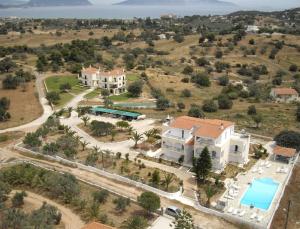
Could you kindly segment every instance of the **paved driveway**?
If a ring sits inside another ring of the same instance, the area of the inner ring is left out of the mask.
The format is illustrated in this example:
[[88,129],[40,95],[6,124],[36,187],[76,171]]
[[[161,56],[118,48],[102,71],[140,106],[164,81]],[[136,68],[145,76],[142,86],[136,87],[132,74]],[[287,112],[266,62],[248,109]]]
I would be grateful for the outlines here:
[[151,229],[171,229],[173,228],[169,225],[173,222],[173,220],[170,216],[170,218],[165,216],[161,216],[148,228]]

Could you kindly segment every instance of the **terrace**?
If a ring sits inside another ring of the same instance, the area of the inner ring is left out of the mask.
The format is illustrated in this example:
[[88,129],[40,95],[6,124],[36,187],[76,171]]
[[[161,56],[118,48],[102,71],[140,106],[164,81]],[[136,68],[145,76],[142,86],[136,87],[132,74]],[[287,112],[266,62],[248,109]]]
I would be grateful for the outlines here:
[[[239,218],[244,221],[264,228],[268,227],[278,206],[286,185],[292,172],[294,163],[286,164],[279,161],[273,160],[271,155],[267,160],[259,160],[249,171],[241,173],[234,179],[226,179],[225,182],[227,189],[218,201],[217,208],[223,206],[226,215]],[[251,186],[256,185],[260,183],[259,188]],[[263,196],[263,200],[260,198]]]

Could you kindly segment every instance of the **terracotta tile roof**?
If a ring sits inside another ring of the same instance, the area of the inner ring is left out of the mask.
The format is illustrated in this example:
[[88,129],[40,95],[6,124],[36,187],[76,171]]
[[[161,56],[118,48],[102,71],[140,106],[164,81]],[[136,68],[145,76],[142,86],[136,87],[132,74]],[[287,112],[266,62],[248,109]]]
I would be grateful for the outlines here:
[[278,155],[286,157],[291,157],[295,156],[296,152],[296,149],[283,147],[279,146],[275,146],[277,147],[274,147],[273,152],[275,155]]
[[120,68],[118,69],[114,69],[110,71],[100,72],[99,75],[102,76],[116,76],[124,74],[125,70]]
[[194,133],[195,136],[200,136],[204,137],[215,138],[219,137],[224,130],[225,129],[235,124],[233,122],[215,119],[202,119],[185,116],[182,116],[177,118],[172,122],[171,121],[170,127],[189,130],[195,127],[196,129]]
[[87,67],[89,68],[82,68],[82,72],[89,74],[94,74],[98,72],[100,70],[91,66]]
[[86,225],[81,229],[115,229],[117,228],[111,227],[97,222],[93,222],[91,223]]
[[298,93],[295,89],[291,88],[273,88],[274,91],[276,95],[298,95]]

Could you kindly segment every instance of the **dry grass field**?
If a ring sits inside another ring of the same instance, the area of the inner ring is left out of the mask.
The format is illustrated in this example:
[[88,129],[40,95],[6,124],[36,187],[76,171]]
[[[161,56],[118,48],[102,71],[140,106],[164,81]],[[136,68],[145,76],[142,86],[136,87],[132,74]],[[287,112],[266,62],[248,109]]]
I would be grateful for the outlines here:
[[43,113],[42,108],[39,102],[34,82],[29,82],[26,87],[25,93],[20,86],[17,90],[8,90],[0,89],[0,97],[6,97],[10,99],[10,106],[9,111],[11,115],[11,119],[6,122],[0,122],[0,129],[5,129],[11,127],[18,126],[29,122],[39,117]]
[[[53,45],[59,43],[68,43],[75,39],[86,40],[91,39],[89,38],[98,39],[102,36],[106,36],[110,37],[119,31],[116,29],[107,30],[101,29],[94,29],[92,30],[84,29],[81,30],[57,30],[62,33],[59,37],[56,33],[56,30],[48,30],[46,31],[34,30],[33,33],[28,33],[22,34],[16,33],[5,35],[0,35],[0,42],[2,46],[26,45],[29,47],[37,47],[43,44],[46,45]],[[139,31],[135,30],[131,32],[137,33]],[[93,35],[88,34],[93,31]]]

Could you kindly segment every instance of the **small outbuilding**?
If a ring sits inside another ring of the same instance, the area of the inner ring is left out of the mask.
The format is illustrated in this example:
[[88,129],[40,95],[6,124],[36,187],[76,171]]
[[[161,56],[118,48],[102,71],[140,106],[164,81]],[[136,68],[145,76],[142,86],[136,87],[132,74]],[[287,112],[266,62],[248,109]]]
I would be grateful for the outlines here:
[[298,93],[295,89],[291,88],[273,88],[271,91],[270,96],[277,102],[282,102],[286,103],[299,101],[299,97]]
[[279,146],[275,146],[273,150],[274,160],[277,160],[282,161],[288,163],[294,159],[296,155],[296,149],[283,147]]

